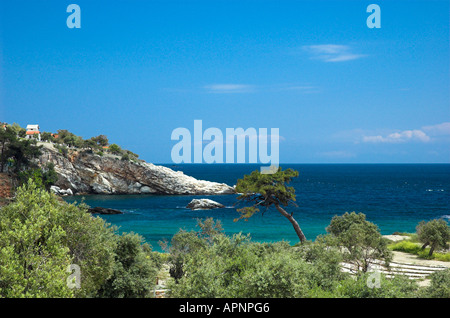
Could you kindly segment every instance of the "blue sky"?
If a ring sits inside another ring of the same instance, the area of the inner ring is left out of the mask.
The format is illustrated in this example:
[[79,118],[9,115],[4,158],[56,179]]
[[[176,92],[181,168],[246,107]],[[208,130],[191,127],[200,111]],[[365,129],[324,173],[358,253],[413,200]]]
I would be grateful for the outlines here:
[[[43,131],[66,129],[85,138],[105,134],[114,142],[137,153],[148,162],[171,163],[171,150],[176,142],[170,139],[174,128],[183,127],[193,130],[194,119],[202,119],[204,128],[217,127],[225,133],[225,128],[280,128],[280,161],[291,163],[450,163],[450,88],[449,1],[123,1],[17,1],[1,1],[0,11],[0,121],[23,125],[38,123]],[[367,5],[377,3],[381,10],[381,29],[371,29],[366,26]],[[81,7],[81,29],[68,29],[66,7],[73,2]]]

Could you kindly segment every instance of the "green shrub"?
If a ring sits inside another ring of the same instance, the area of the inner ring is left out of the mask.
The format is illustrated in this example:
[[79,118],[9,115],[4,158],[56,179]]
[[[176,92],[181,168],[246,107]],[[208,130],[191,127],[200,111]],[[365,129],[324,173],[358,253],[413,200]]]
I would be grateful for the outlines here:
[[122,148],[116,144],[111,144],[108,149],[110,153],[111,153],[115,155],[121,155],[123,152]]
[[389,249],[393,250],[394,251],[399,251],[408,253],[417,254],[421,251],[421,247],[418,244],[405,240],[406,241],[402,241],[389,245]]
[[433,255],[435,260],[447,262],[450,262],[450,253],[434,253]]
[[342,273],[340,264],[343,260],[342,254],[339,250],[328,246],[325,237],[319,236],[314,243],[310,242],[298,247],[298,250],[300,257],[310,264],[314,264],[315,269],[310,277],[313,281],[313,285],[329,290],[333,288],[336,280],[344,279],[346,275]]
[[343,298],[408,298],[415,297],[418,290],[418,286],[416,282],[402,275],[397,275],[393,278],[387,279],[383,273],[376,274],[367,272],[368,273],[362,273],[355,278],[350,278],[343,280],[337,289],[336,294]]
[[117,298],[139,298],[150,297],[150,292],[154,289],[157,268],[153,263],[151,256],[151,249],[148,244],[143,244],[143,238],[136,234],[131,233],[122,235],[117,238],[117,244],[114,251],[115,255],[115,260],[113,273],[111,277],[107,279],[98,292],[98,297]]
[[419,244],[410,241],[401,241],[396,243],[390,244],[388,247],[390,250],[403,252],[412,254],[416,255],[421,258],[428,259],[432,259],[442,261],[450,261],[450,253],[439,253],[435,252],[430,257],[430,248],[423,249]]
[[60,223],[60,212],[56,198],[30,181],[29,183],[18,189],[16,196],[16,201],[1,209],[0,218],[0,297],[12,298],[25,297],[74,297],[74,291],[69,288],[66,283],[67,274],[66,269],[74,261],[69,252],[69,247],[65,243],[67,235]]
[[[95,296],[96,292],[105,279],[111,275],[114,262],[113,249],[115,245],[113,229],[107,226],[102,219],[90,215],[85,206],[77,206],[58,201],[56,196],[39,187],[30,179],[28,183],[19,188],[16,194],[16,200],[9,205],[2,208],[0,215],[0,248],[6,253],[0,252],[4,256],[13,251],[15,253],[8,258],[2,257],[0,268],[8,267],[8,275],[0,275],[0,285],[2,289],[3,296],[8,297],[10,292],[19,291],[14,297],[38,297]],[[77,264],[81,270],[82,284],[80,289],[72,290],[67,290],[66,279],[68,275],[65,271],[69,264]],[[51,268],[47,269],[47,262]],[[10,277],[7,282],[5,277]],[[55,284],[59,289],[54,289]],[[35,285],[29,283],[34,281]]]
[[425,297],[436,298],[450,298],[450,267],[449,269],[438,271],[430,275],[431,282],[429,286],[424,294]]

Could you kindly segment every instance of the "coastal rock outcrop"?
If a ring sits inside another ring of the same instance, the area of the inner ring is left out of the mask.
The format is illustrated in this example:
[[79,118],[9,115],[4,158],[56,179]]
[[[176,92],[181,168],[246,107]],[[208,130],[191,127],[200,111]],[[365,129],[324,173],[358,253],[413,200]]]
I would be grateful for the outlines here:
[[71,189],[69,188],[65,190],[60,188],[60,187],[52,185],[50,188],[50,190],[54,193],[58,195],[73,195],[73,193]]
[[212,200],[208,199],[193,199],[186,207],[192,210],[205,210],[210,209],[221,208],[225,207],[224,205]]
[[125,160],[109,155],[100,156],[86,151],[72,151],[68,154],[64,155],[60,153],[52,145],[46,144],[42,149],[39,164],[43,166],[53,162],[55,171],[58,175],[58,180],[55,185],[61,189],[69,190],[74,194],[174,194],[197,195],[230,194],[235,192],[233,188],[223,183],[212,182],[203,180],[198,180],[179,171],[175,171],[166,167],[140,161],[136,162]]

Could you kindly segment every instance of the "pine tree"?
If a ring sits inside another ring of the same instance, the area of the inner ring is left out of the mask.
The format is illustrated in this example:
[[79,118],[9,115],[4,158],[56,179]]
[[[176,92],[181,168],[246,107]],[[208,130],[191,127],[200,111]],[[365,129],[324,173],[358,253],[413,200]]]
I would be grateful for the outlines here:
[[298,171],[289,168],[284,171],[280,167],[276,173],[272,174],[263,174],[257,170],[252,172],[250,175],[245,175],[243,179],[239,179],[236,186],[236,192],[241,194],[237,199],[242,202],[253,203],[251,207],[245,207],[238,209],[242,216],[234,221],[241,219],[248,219],[256,213],[260,211],[260,206],[265,209],[263,213],[270,207],[274,206],[276,210],[289,220],[301,242],[305,242],[306,238],[297,222],[294,218],[293,213],[288,213],[283,207],[293,204],[295,205],[296,197],[294,188],[287,186],[291,179],[299,175]]

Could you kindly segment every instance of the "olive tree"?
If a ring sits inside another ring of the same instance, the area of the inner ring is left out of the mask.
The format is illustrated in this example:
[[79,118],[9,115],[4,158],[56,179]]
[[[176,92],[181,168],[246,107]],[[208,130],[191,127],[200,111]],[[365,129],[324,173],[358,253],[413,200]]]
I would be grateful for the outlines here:
[[448,224],[445,220],[441,219],[435,219],[428,222],[423,221],[418,224],[416,228],[417,235],[420,242],[423,243],[422,249],[424,249],[428,246],[430,246],[429,256],[432,256],[433,252],[438,248],[443,248],[447,247],[447,243],[450,239],[450,229]]
[[350,213],[346,212],[343,216],[334,216],[326,230],[330,235],[330,241],[333,244],[342,248],[343,256],[345,260],[355,265],[357,269],[363,272],[367,272],[371,263],[375,260],[383,260],[387,266],[392,259],[392,252],[387,248],[387,244],[381,235],[377,226],[373,223],[366,220],[366,216],[362,213]]

